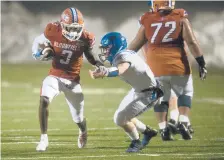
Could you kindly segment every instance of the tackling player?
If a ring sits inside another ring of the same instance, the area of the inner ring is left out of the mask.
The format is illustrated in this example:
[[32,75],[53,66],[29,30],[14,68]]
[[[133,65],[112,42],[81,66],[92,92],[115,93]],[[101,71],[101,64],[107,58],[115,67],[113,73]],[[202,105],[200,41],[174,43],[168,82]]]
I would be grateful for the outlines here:
[[172,89],[178,97],[179,117],[179,130],[183,139],[187,140],[192,139],[192,137],[187,126],[189,119],[188,115],[190,111],[193,94],[193,85],[190,65],[187,58],[187,54],[185,48],[185,41],[188,46],[192,54],[195,58],[199,65],[199,75],[203,81],[206,77],[207,71],[205,65],[204,57],[192,30],[190,23],[188,20],[188,13],[183,9],[174,9],[175,4],[174,0],[166,0],[160,1],[154,0],[150,0],[149,3],[151,10],[143,15],[140,20],[141,26],[135,38],[131,43],[128,48],[129,49],[137,52],[146,42],[148,47],[145,57],[148,64],[152,69],[156,77],[163,83],[164,89],[164,95],[162,103],[158,106],[154,108],[159,122],[160,132],[163,140],[172,140],[171,134],[167,125],[167,118],[168,102],[170,98],[171,90]]
[[83,148],[86,144],[87,140],[87,134],[86,121],[83,116],[84,104],[84,99],[81,86],[79,82],[80,80],[80,69],[82,65],[83,61],[83,52],[88,60],[92,65],[98,66],[102,64],[94,59],[92,50],[95,40],[95,36],[91,33],[86,31],[84,27],[84,22],[82,14],[78,9],[74,8],[66,8],[62,13],[61,17],[60,22],[56,22],[47,24],[43,34],[37,37],[34,41],[32,49],[33,55],[36,59],[45,60],[52,59],[52,67],[49,72],[49,74],[43,81],[40,95],[39,116],[41,135],[40,141],[36,148],[37,151],[45,151],[48,146],[48,137],[47,133],[48,125],[48,119],[49,111],[48,107],[51,102],[60,92],[64,92],[65,97],[71,113],[73,121],[77,124],[79,128],[78,145],[79,148]]
[[[126,38],[117,32],[110,32],[103,36],[100,47],[102,52],[99,56],[102,61],[108,60],[112,65],[112,67],[108,68],[101,66],[94,71],[89,71],[92,78],[114,77],[118,76],[127,83],[133,87],[128,94],[124,97],[114,115],[114,123],[123,128],[127,135],[131,138],[132,142],[126,152],[138,152],[142,147],[147,145],[151,138],[157,135],[157,131],[152,129],[148,127],[136,118],[135,117],[141,114],[153,106],[158,102],[158,98],[162,96],[162,91],[159,87],[158,83],[155,79],[153,74],[151,70],[145,62],[134,52],[130,50],[126,50],[127,45]],[[141,144],[139,137],[138,131],[142,132],[144,136]]]

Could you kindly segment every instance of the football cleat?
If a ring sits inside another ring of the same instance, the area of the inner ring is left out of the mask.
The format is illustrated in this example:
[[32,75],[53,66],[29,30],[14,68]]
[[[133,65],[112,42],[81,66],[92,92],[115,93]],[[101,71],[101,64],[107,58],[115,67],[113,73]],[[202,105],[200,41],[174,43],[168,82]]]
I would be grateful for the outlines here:
[[127,153],[138,152],[142,149],[141,141],[139,140],[132,140],[132,141],[129,147],[126,151]]
[[168,126],[171,133],[175,135],[175,134],[179,133],[176,121],[172,119],[171,118],[168,122]]
[[194,132],[194,130],[191,125],[188,125],[188,129],[191,134],[195,133]]
[[41,139],[36,148],[36,151],[42,152],[46,151],[47,147],[48,147],[49,143],[47,138],[43,139],[45,138],[41,138]]
[[170,141],[174,140],[168,127],[167,127],[163,129],[162,129],[159,131],[161,135],[162,140],[165,141]]
[[158,131],[147,126],[146,130],[143,132],[143,137],[141,145],[142,143],[142,147],[144,147],[150,142],[151,138],[156,137],[158,133]]
[[180,122],[178,127],[179,129],[180,134],[181,134],[183,139],[186,140],[191,140],[192,138],[192,136],[188,128],[187,126],[186,128],[187,124],[188,123],[185,123],[181,122],[183,123]]
[[84,119],[83,123],[84,121],[85,131],[83,132],[82,133],[80,129],[79,129],[78,144],[78,148],[84,148],[87,142],[87,130],[86,123],[86,119]]

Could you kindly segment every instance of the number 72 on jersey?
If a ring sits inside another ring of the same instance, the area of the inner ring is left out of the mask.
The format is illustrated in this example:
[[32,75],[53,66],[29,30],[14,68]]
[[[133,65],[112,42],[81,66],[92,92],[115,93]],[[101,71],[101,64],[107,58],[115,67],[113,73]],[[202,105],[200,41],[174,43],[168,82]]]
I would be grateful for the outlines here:
[[162,42],[171,42],[173,39],[169,37],[175,30],[176,28],[176,22],[174,21],[168,21],[170,22],[166,22],[165,24],[161,22],[159,23],[153,23],[152,22],[151,27],[156,27],[156,28],[151,39],[151,43],[155,43],[155,40],[158,35],[158,34],[162,27],[169,28],[171,29],[166,33],[162,39]]

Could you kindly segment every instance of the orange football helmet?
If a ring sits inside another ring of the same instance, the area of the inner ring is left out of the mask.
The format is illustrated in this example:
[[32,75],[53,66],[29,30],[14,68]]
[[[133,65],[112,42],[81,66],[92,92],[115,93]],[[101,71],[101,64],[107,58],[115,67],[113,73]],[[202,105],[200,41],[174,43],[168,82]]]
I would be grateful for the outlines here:
[[75,41],[77,40],[81,37],[83,30],[84,26],[84,22],[82,14],[78,9],[74,8],[68,8],[64,10],[61,15],[61,19],[60,21],[62,28],[62,33],[64,37],[71,41]]
[[149,0],[148,2],[148,6],[155,12],[159,11],[159,10],[174,9],[175,5],[175,0]]

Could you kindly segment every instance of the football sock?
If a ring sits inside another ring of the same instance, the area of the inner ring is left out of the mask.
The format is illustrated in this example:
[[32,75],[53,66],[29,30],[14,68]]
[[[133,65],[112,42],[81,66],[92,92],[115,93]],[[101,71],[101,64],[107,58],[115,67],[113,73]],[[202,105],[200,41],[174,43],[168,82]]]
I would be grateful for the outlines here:
[[77,124],[81,132],[85,132],[86,130],[86,123],[85,118],[82,122],[78,123]]
[[41,134],[41,140],[47,140],[48,142],[48,135],[46,134]]
[[179,122],[182,122],[189,123],[189,118],[188,117],[184,115],[180,115],[179,118]]
[[139,139],[139,135],[136,127],[134,128],[133,129],[131,132],[126,132],[126,133],[130,138],[132,140],[138,140]]
[[166,127],[166,121],[159,123],[158,126],[159,124],[159,129],[165,129]]
[[178,121],[179,113],[178,109],[173,109],[175,110],[170,111],[170,119],[176,120],[174,121],[177,122]]
[[138,131],[142,133],[146,130],[146,125],[137,119],[135,121],[135,125]]

